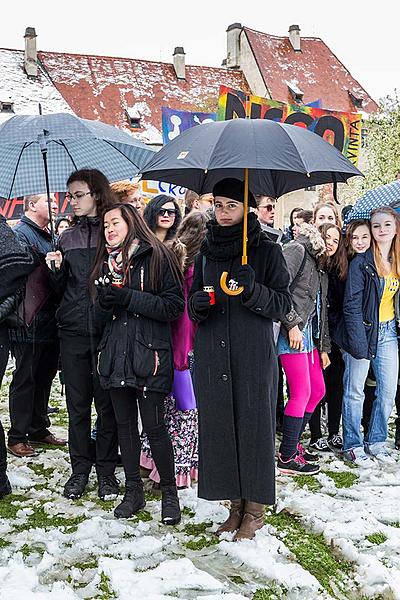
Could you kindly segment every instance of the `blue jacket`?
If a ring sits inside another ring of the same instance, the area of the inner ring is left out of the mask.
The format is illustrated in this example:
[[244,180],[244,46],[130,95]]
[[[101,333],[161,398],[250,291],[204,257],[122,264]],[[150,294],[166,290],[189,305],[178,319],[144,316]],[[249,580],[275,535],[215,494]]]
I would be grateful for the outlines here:
[[[384,278],[378,276],[375,265],[372,250],[370,249],[366,252],[355,256],[350,264],[346,284],[343,307],[344,327],[342,338],[339,344],[342,349],[348,352],[356,359],[364,358],[370,360],[376,357],[379,331],[379,308],[385,285]],[[398,312],[398,298],[395,299],[396,312]]]

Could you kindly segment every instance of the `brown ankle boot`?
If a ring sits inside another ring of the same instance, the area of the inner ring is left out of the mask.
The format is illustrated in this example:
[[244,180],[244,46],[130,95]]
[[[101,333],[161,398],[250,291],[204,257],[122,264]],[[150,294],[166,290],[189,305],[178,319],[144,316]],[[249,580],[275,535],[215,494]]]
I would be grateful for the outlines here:
[[244,513],[240,527],[238,531],[234,537],[233,541],[239,541],[245,539],[250,539],[254,538],[256,530],[262,528],[264,524],[265,506],[262,504],[245,500]]
[[218,536],[225,532],[233,532],[239,528],[242,520],[243,514],[244,504],[244,500],[238,499],[240,500],[232,500],[230,503],[230,511],[229,516],[225,522],[217,529],[216,534]]

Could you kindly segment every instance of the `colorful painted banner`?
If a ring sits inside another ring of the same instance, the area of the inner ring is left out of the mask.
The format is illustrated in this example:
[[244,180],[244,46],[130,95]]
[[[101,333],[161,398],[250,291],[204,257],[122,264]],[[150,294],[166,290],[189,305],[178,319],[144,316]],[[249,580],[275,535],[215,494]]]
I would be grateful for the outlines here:
[[[24,215],[24,198],[22,197],[8,199],[0,198],[0,215],[4,216],[8,220],[18,220]],[[54,194],[58,208],[57,215],[61,215],[72,214],[72,210],[68,200],[65,198],[65,192],[58,192]]]
[[197,125],[205,123],[216,121],[216,113],[193,112],[176,110],[165,107],[162,107],[162,122],[163,144],[165,144],[172,140],[185,130]]
[[361,142],[361,133],[362,119],[360,114],[328,110],[307,106],[293,105],[251,95],[247,95],[240,91],[220,85],[220,92],[217,116],[217,120],[226,120],[234,118],[244,118],[248,115],[251,118],[271,119],[277,121],[296,125],[307,128],[319,135],[333,145],[349,159],[357,167]]

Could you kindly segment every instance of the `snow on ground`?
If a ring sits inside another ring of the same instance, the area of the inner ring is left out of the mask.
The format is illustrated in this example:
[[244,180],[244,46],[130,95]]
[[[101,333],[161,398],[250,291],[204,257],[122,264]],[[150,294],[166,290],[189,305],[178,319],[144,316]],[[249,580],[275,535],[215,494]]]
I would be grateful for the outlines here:
[[[147,505],[135,519],[115,520],[113,510],[118,501],[101,502],[97,496],[96,479],[92,473],[87,494],[75,503],[62,497],[62,487],[69,475],[69,454],[62,449],[42,449],[38,457],[26,461],[9,456],[9,475],[13,488],[13,496],[0,501],[0,600],[13,598],[63,600],[98,598],[104,600],[112,599],[165,600],[172,597],[190,600],[244,600],[350,598],[400,599],[400,517],[399,512],[400,454],[395,451],[390,440],[390,451],[396,459],[396,465],[384,468],[377,465],[369,473],[352,468],[339,457],[329,453],[322,457],[322,472],[315,478],[278,476],[277,481],[278,505],[267,515],[266,526],[258,532],[254,541],[232,542],[228,533],[219,541],[213,532],[228,514],[225,504],[198,499],[195,488],[179,491],[184,517],[178,527],[165,527],[160,522],[160,502],[154,492],[147,492]],[[51,405],[60,407],[59,413],[52,417],[52,431],[61,435],[66,433],[65,399],[60,396],[60,385],[53,385]],[[8,373],[1,391],[0,413],[3,424],[8,428],[7,399]],[[119,467],[117,475],[123,483],[123,472]]]

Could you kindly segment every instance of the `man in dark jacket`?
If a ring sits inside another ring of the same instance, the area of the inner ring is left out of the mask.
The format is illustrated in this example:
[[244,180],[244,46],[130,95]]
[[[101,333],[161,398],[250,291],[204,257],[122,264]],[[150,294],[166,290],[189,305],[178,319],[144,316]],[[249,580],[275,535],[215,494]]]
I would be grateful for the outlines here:
[[[51,248],[51,237],[46,228],[50,221],[48,204],[46,195],[36,195],[25,198],[25,213],[20,222],[15,226],[14,231],[19,241],[39,257],[39,264],[28,279],[22,306],[23,310],[24,325],[11,331],[12,348],[16,365],[9,392],[11,427],[8,434],[8,450],[17,457],[31,457],[37,455],[30,442],[64,446],[67,441],[56,438],[49,430],[50,423],[47,413],[49,398],[52,382],[57,372],[59,345],[55,317],[57,302],[57,296],[51,286],[51,281],[47,274],[48,270],[45,264],[45,256]],[[51,208],[56,211],[57,205],[53,197]]]
[[[7,318],[15,310],[17,302],[17,295],[24,284],[27,276],[34,270],[37,263],[31,253],[18,242],[15,235],[2,216],[0,216],[0,386],[8,363],[9,347]],[[7,463],[5,439],[3,427],[0,421],[0,499],[11,492],[11,487],[6,473]]]

